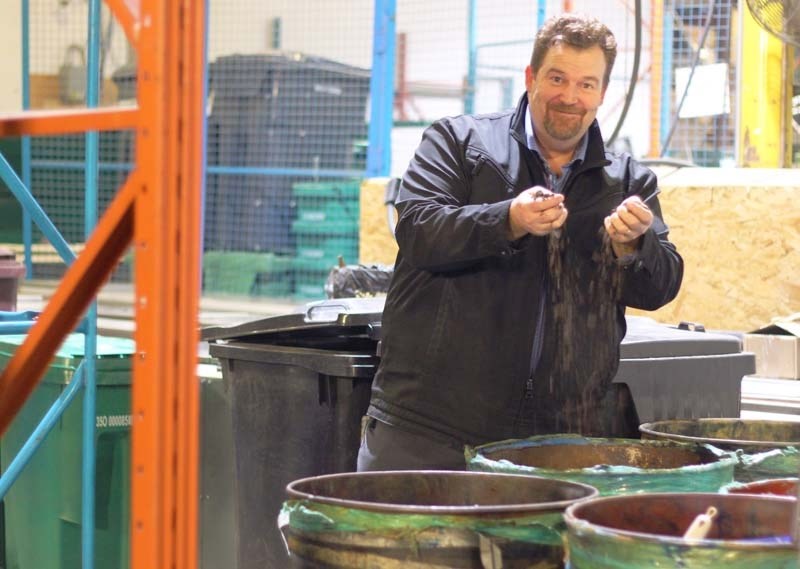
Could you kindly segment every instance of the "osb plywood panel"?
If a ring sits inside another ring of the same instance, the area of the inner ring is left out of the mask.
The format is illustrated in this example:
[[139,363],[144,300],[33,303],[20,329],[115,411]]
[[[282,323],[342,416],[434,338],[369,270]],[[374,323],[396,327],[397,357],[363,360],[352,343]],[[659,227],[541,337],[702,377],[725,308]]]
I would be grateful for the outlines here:
[[394,265],[398,248],[390,230],[384,198],[385,188],[389,178],[372,178],[364,181],[361,186],[360,201],[360,235],[359,262],[363,264],[376,264]]
[[685,261],[684,281],[678,297],[665,307],[653,313],[630,312],[634,314],[646,314],[662,322],[675,323],[683,320],[701,323],[708,328],[749,331],[768,323],[772,318],[798,312],[800,305],[800,186],[671,186],[661,183],[662,193],[659,197],[666,220],[671,229],[670,238],[677,246]]
[[[655,312],[629,311],[672,324],[682,321],[701,323],[708,328],[747,331],[761,327],[773,318],[800,311],[800,172],[796,170],[759,170],[682,169],[674,174],[660,176],[660,200],[665,218],[671,230],[670,236],[685,260],[685,274],[682,288],[677,298],[667,306]],[[360,262],[394,264],[397,247],[388,229],[386,209],[383,203],[386,179],[374,179],[363,182],[361,196]]]

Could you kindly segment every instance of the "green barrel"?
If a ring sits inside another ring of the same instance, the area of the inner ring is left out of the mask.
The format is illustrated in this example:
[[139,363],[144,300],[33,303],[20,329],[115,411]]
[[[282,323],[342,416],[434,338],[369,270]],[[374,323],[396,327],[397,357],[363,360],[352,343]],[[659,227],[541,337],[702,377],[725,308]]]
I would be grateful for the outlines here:
[[[570,507],[566,513],[568,558],[571,569],[649,569],[656,567],[691,569],[753,569],[757,568],[794,569],[798,568],[797,551],[789,539],[796,501],[783,497],[725,494],[688,493],[655,493],[600,498]],[[698,515],[705,514],[712,505],[718,513],[712,520],[709,533],[702,539],[684,540],[683,535]]]
[[489,473],[430,471],[389,471],[326,475],[294,481],[287,486],[287,499],[278,520],[295,568],[380,568],[455,567],[463,568],[532,567],[547,569],[564,568],[563,513],[568,506],[598,496],[595,489],[585,485],[536,477]]
[[603,495],[628,494],[644,492],[673,492],[677,491],[714,492],[733,481],[733,472],[736,461],[734,456],[706,445],[679,443],[671,441],[645,441],[637,439],[617,439],[589,438],[576,435],[553,435],[507,440],[466,449],[467,468],[472,471],[513,473],[568,480],[594,486]]
[[668,440],[709,444],[721,449],[735,452],[739,458],[734,472],[735,481],[746,482],[791,476],[797,476],[800,466],[800,423],[789,421],[749,420],[734,418],[708,418],[687,420],[668,420],[646,423],[639,427],[643,438],[654,440]]
[[[5,496],[6,569],[57,569],[81,567],[81,486],[83,398],[79,392]],[[97,345],[96,379],[97,383],[96,402],[95,566],[123,569],[129,566],[130,406],[131,355],[135,353],[134,341],[125,339],[98,337]],[[71,380],[84,355],[84,335],[72,334],[63,343],[40,383],[26,402],[2,438],[0,449],[3,470],[7,467],[50,407]],[[4,367],[26,336],[20,335],[0,336],[0,368]]]

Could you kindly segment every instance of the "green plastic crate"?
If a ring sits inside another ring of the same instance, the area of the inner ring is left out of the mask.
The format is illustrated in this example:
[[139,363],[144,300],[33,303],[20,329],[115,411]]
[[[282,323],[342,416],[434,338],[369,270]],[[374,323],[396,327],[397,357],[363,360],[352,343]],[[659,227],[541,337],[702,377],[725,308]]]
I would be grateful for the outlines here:
[[285,294],[291,289],[291,258],[270,253],[219,251],[209,251],[204,254],[203,261],[204,291],[236,295],[272,294],[277,295]]
[[356,238],[359,233],[359,224],[358,219],[348,220],[324,221],[318,222],[299,219],[292,222],[292,232],[295,236],[306,235],[350,236]]
[[331,270],[336,264],[335,260],[295,258],[292,263],[293,267],[294,281],[294,297],[301,299],[314,300],[327,298],[324,289],[324,285]]
[[357,182],[301,182],[293,185],[293,197],[295,202],[298,221],[313,223],[328,223],[333,222],[358,223],[359,215],[359,198],[360,186]]
[[312,261],[330,261],[335,264],[339,256],[343,257],[345,262],[352,263],[356,262],[358,258],[358,239],[347,236],[334,236],[301,234],[296,237],[296,244],[297,258]]
[[290,296],[293,289],[293,276],[292,271],[287,271],[279,273],[272,272],[268,273],[261,273],[257,275],[253,291],[254,296],[280,297]]
[[[81,516],[82,398],[79,393],[36,452],[5,498],[6,565],[7,569],[61,569],[81,566]],[[130,387],[132,356],[135,352],[135,343],[127,339],[97,337],[96,410],[95,567],[129,568],[130,468]],[[71,334],[60,348],[44,377],[21,409],[0,442],[0,455],[4,471],[46,412],[66,387],[83,358],[85,337],[81,334]],[[0,335],[0,368],[4,367],[24,339],[24,335]]]
[[322,300],[326,298],[326,294],[324,288],[324,279],[320,282],[316,282],[300,283],[295,285],[295,290],[293,296],[295,299],[302,300]]
[[343,199],[358,200],[360,193],[360,181],[356,180],[348,181],[322,182],[297,182],[292,185],[292,192],[294,197],[305,197],[321,199]]

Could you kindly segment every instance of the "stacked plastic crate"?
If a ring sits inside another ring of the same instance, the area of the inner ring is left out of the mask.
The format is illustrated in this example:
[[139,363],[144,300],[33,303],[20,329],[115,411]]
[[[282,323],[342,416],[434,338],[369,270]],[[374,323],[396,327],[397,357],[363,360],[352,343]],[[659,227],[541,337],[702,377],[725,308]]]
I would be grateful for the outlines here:
[[[370,71],[302,53],[269,53],[223,55],[210,64],[212,103],[208,123],[208,176],[206,185],[204,291],[242,295],[288,296],[293,294],[303,299],[324,299],[321,275],[340,253],[350,260],[357,254],[358,183],[320,183],[315,190],[301,189],[305,182],[327,176],[350,176],[365,169],[364,142],[367,136],[366,115]],[[291,279],[298,276],[297,286]]]
[[209,251],[204,253],[203,260],[204,290],[210,293],[219,293],[243,296],[248,295],[280,297],[290,296],[292,290],[291,257],[267,252],[263,253],[236,251]]
[[356,263],[358,258],[359,180],[328,182],[299,182],[294,184],[292,192],[297,214],[296,219],[292,224],[292,231],[296,245],[296,256],[293,262],[295,296],[301,299],[324,299],[324,285],[331,268],[337,265],[340,256],[346,263]]

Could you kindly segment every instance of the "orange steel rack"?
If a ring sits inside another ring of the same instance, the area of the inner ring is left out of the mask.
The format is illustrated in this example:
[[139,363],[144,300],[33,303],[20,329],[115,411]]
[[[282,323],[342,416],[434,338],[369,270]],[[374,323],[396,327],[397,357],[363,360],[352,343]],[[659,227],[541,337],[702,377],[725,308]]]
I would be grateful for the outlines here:
[[197,567],[198,424],[198,383],[196,377],[202,172],[202,145],[204,77],[205,0],[105,0],[138,53],[138,107],[19,113],[0,117],[0,136],[38,135],[133,128],[136,132],[135,167],[97,225],[81,254],[67,271],[47,306],[0,376],[0,435],[5,431],[43,375],[60,344],[78,322],[129,246],[135,249],[136,351],[132,382],[131,569],[175,568],[188,569]]

